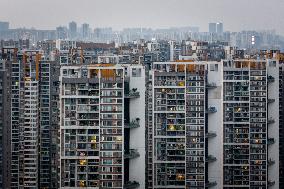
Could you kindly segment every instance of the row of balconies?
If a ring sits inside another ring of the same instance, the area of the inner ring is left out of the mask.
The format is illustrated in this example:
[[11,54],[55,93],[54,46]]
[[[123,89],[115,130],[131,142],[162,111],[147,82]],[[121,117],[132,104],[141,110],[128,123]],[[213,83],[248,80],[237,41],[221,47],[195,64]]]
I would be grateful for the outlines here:
[[[140,157],[140,155],[137,149],[130,149],[127,151],[125,151],[124,155],[124,159],[133,159],[139,157]],[[136,128],[140,127],[140,118],[136,118],[136,119],[124,124],[124,127],[129,129]],[[137,88],[134,88],[127,93],[125,93],[125,98],[130,99],[140,98],[140,94],[137,90]],[[128,181],[124,184],[123,188],[126,189],[130,189],[137,188],[140,186],[139,182],[135,181]]]
[[180,81],[176,80],[164,80],[162,81],[157,81],[155,82],[155,86],[178,86],[182,87],[185,86],[185,82],[181,80]]
[[[267,77],[267,82],[270,83],[275,81],[275,78],[274,77],[270,75],[270,76]],[[275,143],[275,139],[273,138],[268,138],[267,143],[269,145],[271,145]],[[270,118],[268,118],[267,122],[268,124],[272,124],[276,122],[275,121],[271,116]],[[275,161],[271,159],[269,159],[267,163],[269,167],[270,166],[272,165],[275,164]],[[274,185],[275,183],[275,181],[268,181],[267,185],[269,186],[267,187],[270,187]],[[273,99],[269,98],[267,101],[268,103],[272,103],[275,102],[275,99]]]

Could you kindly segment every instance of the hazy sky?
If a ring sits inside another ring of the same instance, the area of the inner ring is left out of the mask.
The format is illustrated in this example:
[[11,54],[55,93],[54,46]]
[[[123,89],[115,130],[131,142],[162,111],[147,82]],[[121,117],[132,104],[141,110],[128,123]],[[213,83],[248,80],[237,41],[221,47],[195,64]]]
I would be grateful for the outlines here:
[[284,35],[284,0],[0,0],[0,20],[9,21],[12,28],[19,27],[34,27],[40,29],[53,29],[59,25],[66,25],[73,20],[80,24],[84,22],[89,23],[92,28],[99,27],[111,26],[116,29],[120,29],[124,27],[150,27],[154,28],[163,27],[186,26],[199,26],[201,31],[208,31],[208,22],[215,22],[220,21],[224,23],[224,30],[235,31],[253,29],[276,29],[277,33]]

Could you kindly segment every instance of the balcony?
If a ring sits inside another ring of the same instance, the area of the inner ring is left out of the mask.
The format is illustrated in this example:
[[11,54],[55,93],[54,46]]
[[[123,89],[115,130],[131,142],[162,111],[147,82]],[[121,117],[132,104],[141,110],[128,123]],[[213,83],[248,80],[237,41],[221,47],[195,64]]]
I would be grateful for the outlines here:
[[206,113],[216,113],[217,111],[216,107],[212,106],[211,106],[207,109]]
[[268,101],[267,99],[268,103],[272,103],[275,102],[275,99],[268,99]]
[[136,128],[140,127],[139,121],[141,120],[139,118],[135,118],[137,119],[131,121],[130,123],[125,123],[124,126],[125,124],[125,128]]
[[272,124],[276,122],[275,121],[271,116],[270,118],[268,118],[267,122],[268,124]]
[[212,89],[217,88],[217,87],[216,83],[207,83],[206,86],[207,89]]
[[216,132],[208,131],[209,132],[205,134],[205,137],[208,138],[212,138],[217,136]]
[[125,93],[125,98],[131,99],[135,98],[139,98],[140,96],[140,94],[137,90],[137,88],[134,88],[127,93]]
[[273,138],[268,138],[267,143],[269,145],[271,145],[275,143],[275,139]]
[[139,157],[140,155],[138,151],[139,150],[134,149],[130,149],[129,152],[125,152],[124,157],[126,159],[133,159]]
[[130,189],[137,188],[141,185],[136,181],[129,181],[125,183],[123,188],[126,189]]
[[275,164],[275,161],[271,159],[269,159],[267,163],[269,167],[270,166],[272,165]]
[[208,181],[210,182],[206,182],[205,186],[206,188],[209,187],[207,188],[212,187],[217,185],[217,182],[215,181]]
[[208,163],[216,161],[218,159],[212,155],[208,155],[208,157],[206,157],[206,162],[210,162]]
[[270,75],[270,76],[267,77],[267,80],[270,84],[270,82],[274,82],[275,80],[275,78],[274,77]]
[[267,186],[268,184],[268,187],[275,185],[275,181],[268,181]]

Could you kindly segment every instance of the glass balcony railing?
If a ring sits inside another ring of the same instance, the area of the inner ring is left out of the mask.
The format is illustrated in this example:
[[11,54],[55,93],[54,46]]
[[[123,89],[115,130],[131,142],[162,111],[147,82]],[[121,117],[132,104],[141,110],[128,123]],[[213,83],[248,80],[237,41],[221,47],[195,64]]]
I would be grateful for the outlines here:
[[274,82],[275,80],[275,78],[274,77],[270,75],[270,76],[267,77],[267,81],[270,82]]
[[275,161],[271,159],[269,159],[267,163],[269,167],[270,166],[272,165],[275,164]]
[[125,152],[124,157],[126,159],[133,159],[139,157],[140,155],[137,149],[130,149],[129,152]]
[[138,188],[140,186],[139,182],[135,181],[129,181],[125,183],[123,188],[125,189],[129,189]]
[[267,143],[269,145],[271,145],[275,143],[275,139],[273,138],[268,138]]
[[212,155],[208,155],[206,158],[206,162],[210,162],[208,163],[216,161],[218,159]]
[[210,188],[208,187],[213,187],[217,185],[217,182],[215,181],[208,181],[210,182],[206,182],[205,187],[208,188],[206,187]]
[[133,99],[134,98],[139,98],[140,97],[140,93],[137,91],[132,90],[127,93],[125,93],[125,98]]
[[206,112],[209,113],[216,113],[217,111],[216,107],[212,106],[210,106],[207,110]]
[[217,88],[217,87],[216,83],[207,83],[206,86],[207,89],[212,89]]
[[209,132],[205,134],[205,137],[208,138],[212,138],[217,136],[216,132],[208,131]]
[[276,123],[275,122],[275,120],[271,117],[269,118],[268,119],[267,123],[270,124]]
[[268,99],[268,103],[271,103],[275,102],[275,99]]
[[125,123],[124,126],[125,124],[125,128],[136,128],[140,127],[139,120],[139,118],[135,118],[137,119],[131,121],[130,123]]
[[268,186],[272,186],[275,185],[275,181],[268,181],[267,185],[268,183]]

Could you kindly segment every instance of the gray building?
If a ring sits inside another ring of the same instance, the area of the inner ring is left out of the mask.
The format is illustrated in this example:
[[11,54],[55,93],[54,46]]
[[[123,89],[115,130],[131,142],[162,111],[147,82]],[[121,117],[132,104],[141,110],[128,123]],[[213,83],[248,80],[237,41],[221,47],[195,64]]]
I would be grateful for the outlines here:
[[[54,154],[58,151],[51,153],[52,144],[57,145],[57,141],[52,142],[50,121],[53,117],[51,113],[51,88],[53,81],[50,77],[52,62],[43,56],[42,51],[19,51],[13,48],[3,48],[1,57],[7,71],[8,80],[7,84],[11,84],[4,94],[9,96],[10,98],[7,97],[5,102],[7,104],[4,118],[7,118],[5,129],[4,133],[11,133],[2,136],[9,137],[4,140],[6,143],[3,152],[7,157],[5,161],[3,169],[3,178],[5,188],[52,188],[51,173],[52,162],[57,160]],[[56,181],[57,183],[57,172],[55,172]],[[58,165],[56,163],[56,171]],[[58,188],[56,185],[54,188]]]
[[77,23],[73,21],[69,23],[69,38],[72,40],[76,39],[77,35]]
[[[0,171],[0,188],[10,188],[10,179],[11,160],[10,156],[11,150],[10,145],[11,147],[11,133],[10,122],[11,124],[10,108],[11,104],[10,103],[10,74],[9,76],[10,65],[5,63],[7,59],[12,59],[14,58],[16,49],[5,49],[7,50],[3,50],[1,56],[2,58],[0,61]],[[4,53],[6,55],[2,56]]]
[[56,28],[56,39],[67,39],[67,28],[62,26],[60,26]]
[[89,24],[85,23],[83,24],[82,25],[82,38],[85,40],[89,38],[90,36],[90,31]]
[[209,33],[216,33],[217,29],[217,27],[216,23],[209,23]]
[[0,21],[0,31],[10,30],[9,29],[9,22],[4,22]]
[[81,187],[96,188],[145,188],[145,90],[145,70],[143,66],[139,65],[128,65],[101,64],[97,65],[70,65],[61,67],[60,88],[60,188],[77,188]]
[[222,34],[223,32],[223,23],[219,23],[221,22],[217,23],[216,24],[216,33],[218,34]]

